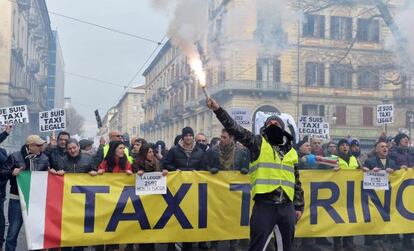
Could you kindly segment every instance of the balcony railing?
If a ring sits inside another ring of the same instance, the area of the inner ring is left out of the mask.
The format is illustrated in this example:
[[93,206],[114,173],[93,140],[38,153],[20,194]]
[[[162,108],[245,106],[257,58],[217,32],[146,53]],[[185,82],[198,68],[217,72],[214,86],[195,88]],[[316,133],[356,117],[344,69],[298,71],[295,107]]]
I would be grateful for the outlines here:
[[266,81],[244,80],[229,80],[231,81],[226,81],[222,83],[208,87],[211,95],[213,95],[224,90],[231,90],[248,92],[250,93],[259,92],[263,94],[272,94],[279,93],[289,95],[291,94],[291,90],[289,86],[285,83],[276,82],[270,81]]

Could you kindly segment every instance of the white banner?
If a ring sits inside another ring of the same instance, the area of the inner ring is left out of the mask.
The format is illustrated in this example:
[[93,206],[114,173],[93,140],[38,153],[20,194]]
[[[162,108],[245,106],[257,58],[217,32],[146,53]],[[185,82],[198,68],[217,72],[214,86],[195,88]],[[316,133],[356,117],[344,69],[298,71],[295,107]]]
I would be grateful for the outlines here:
[[394,108],[393,104],[383,104],[377,106],[377,125],[392,124],[394,121]]
[[19,105],[21,106],[17,106],[0,108],[0,125],[5,125],[7,124],[12,125],[21,124],[25,124],[29,123],[29,119],[27,106],[25,105]]
[[60,130],[64,130],[66,127],[66,114],[64,109],[57,109],[49,111],[44,111],[39,113],[39,130],[40,132],[44,132]]
[[389,184],[388,173],[384,170],[383,170],[376,172],[372,171],[366,172],[364,173],[363,188],[364,189],[384,190],[389,190]]
[[306,135],[320,138],[325,140],[329,139],[329,123],[325,122],[324,118],[320,116],[306,116],[304,115],[299,118],[298,125],[299,133],[302,137]]
[[144,173],[141,177],[140,175],[136,175],[136,180],[135,189],[136,195],[140,195],[161,194],[166,194],[167,192],[167,188],[166,183],[167,185],[167,180],[166,176],[163,176],[161,172],[152,172],[150,173]]

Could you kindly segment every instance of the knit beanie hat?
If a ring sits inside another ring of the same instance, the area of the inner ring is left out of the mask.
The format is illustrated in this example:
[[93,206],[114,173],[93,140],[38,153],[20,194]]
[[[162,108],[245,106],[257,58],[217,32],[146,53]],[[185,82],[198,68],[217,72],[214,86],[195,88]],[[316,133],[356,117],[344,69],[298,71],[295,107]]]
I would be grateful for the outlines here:
[[403,133],[399,133],[399,134],[395,136],[394,141],[395,142],[397,146],[399,146],[401,141],[403,138],[408,138],[409,140],[409,136]]
[[266,127],[268,123],[272,120],[274,120],[278,121],[278,122],[280,126],[284,131],[285,127],[285,124],[282,119],[279,116],[273,115],[269,117],[268,117],[265,122],[264,126]]
[[187,136],[185,135],[190,134],[194,137],[194,132],[192,128],[190,127],[184,127],[182,130],[182,137]]
[[347,144],[349,146],[350,145],[347,139],[342,139],[338,141],[337,147],[339,150],[339,147],[343,144]]

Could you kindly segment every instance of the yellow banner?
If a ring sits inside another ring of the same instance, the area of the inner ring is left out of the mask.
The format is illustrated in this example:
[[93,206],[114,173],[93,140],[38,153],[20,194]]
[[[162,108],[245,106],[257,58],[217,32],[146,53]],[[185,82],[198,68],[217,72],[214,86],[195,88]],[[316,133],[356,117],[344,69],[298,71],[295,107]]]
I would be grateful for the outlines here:
[[[61,236],[61,246],[91,245],[118,243],[149,243],[190,242],[249,238],[249,220],[253,203],[250,197],[249,177],[236,172],[221,172],[215,175],[205,172],[175,172],[168,175],[168,195],[156,195],[136,196],[134,187],[135,177],[122,174],[106,174],[95,177],[83,174],[65,174],[64,179]],[[358,170],[354,171],[301,171],[301,179],[305,193],[305,210],[302,218],[297,225],[296,237],[310,237],[405,233],[414,232],[414,171],[398,171],[390,176],[390,191],[362,190],[363,172]]]
[[414,173],[412,167],[408,171],[404,170],[397,171],[389,176],[390,190],[386,191],[382,191],[366,190],[362,189],[363,173],[361,170],[345,170],[338,172],[330,171],[303,171],[300,173],[304,191],[305,191],[305,201],[306,207],[302,218],[296,228],[296,235],[300,237],[312,237],[370,235],[387,234],[410,233],[414,233]]
[[105,174],[101,176],[93,177],[77,174],[65,175],[64,184],[64,195],[62,213],[62,229],[61,242],[62,246],[71,246],[119,243],[153,243],[186,242],[249,238],[249,220],[252,203],[250,196],[250,188],[248,177],[237,172],[221,172],[213,176],[208,172],[176,172],[168,174],[168,195],[154,195],[136,196],[134,187],[135,177],[122,174]]

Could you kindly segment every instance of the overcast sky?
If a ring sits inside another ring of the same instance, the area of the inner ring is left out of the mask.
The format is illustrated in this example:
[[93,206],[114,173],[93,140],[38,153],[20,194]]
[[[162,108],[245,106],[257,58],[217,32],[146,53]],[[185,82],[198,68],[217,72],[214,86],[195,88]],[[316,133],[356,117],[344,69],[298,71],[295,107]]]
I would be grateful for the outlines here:
[[[65,71],[123,85],[127,85],[130,80],[157,46],[157,44],[141,40],[131,37],[104,30],[54,15],[50,14],[52,29],[58,30],[65,63]],[[155,12],[149,5],[147,0],[47,0],[49,11],[80,19],[158,41],[164,37],[167,26],[167,18],[161,13]],[[93,111],[99,109],[102,119],[110,107],[114,106],[124,89],[120,87],[110,85],[66,74],[65,96],[72,98],[72,103],[77,110],[86,120],[85,128],[88,137],[97,133],[96,123]],[[145,83],[140,73],[131,86]]]

